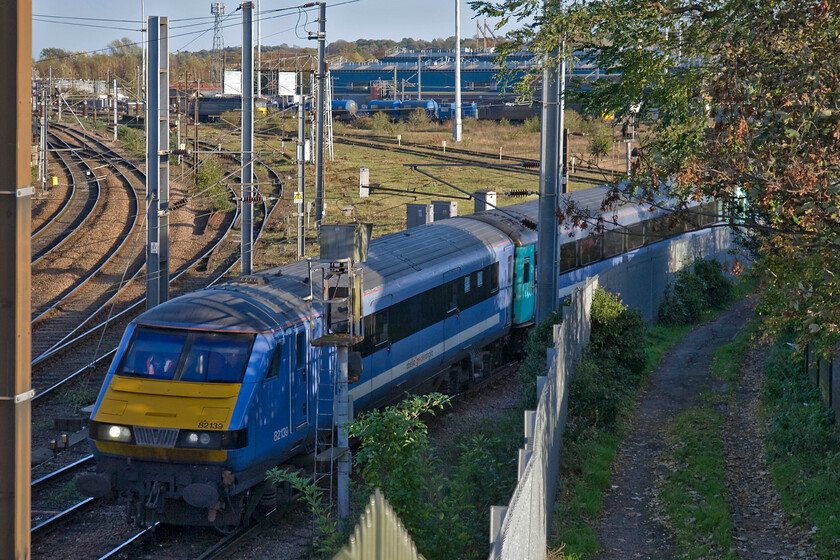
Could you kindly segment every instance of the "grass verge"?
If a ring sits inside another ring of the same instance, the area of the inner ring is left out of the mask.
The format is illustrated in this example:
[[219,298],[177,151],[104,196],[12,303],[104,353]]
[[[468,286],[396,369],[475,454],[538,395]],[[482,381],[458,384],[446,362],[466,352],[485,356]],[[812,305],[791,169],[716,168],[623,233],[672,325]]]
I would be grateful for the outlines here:
[[840,439],[833,412],[823,404],[818,388],[812,386],[804,370],[803,360],[792,349],[781,343],[774,348],[765,365],[765,384],[763,394],[763,411],[770,422],[766,438],[768,462],[775,486],[780,495],[784,508],[793,521],[812,536],[819,558],[830,560],[837,557],[840,549],[840,502],[837,498],[837,490],[840,485]]
[[664,459],[669,472],[666,476],[660,494],[663,520],[674,532],[679,558],[709,558],[734,559],[738,556],[730,550],[732,542],[733,526],[730,513],[729,492],[726,485],[726,468],[721,431],[724,420],[723,414],[708,407],[698,407],[683,412],[675,418],[669,434],[669,446]]

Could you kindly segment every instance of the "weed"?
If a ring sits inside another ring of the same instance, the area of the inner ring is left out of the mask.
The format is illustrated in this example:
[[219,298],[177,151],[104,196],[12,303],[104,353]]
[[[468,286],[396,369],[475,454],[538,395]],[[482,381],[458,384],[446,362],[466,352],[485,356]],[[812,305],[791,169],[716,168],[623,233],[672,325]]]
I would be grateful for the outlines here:
[[83,498],[76,489],[76,479],[72,479],[58,490],[49,494],[47,501],[52,507],[65,507],[69,503],[79,503]]
[[286,483],[290,485],[292,489],[300,493],[300,498],[306,505],[314,517],[316,532],[313,536],[313,548],[319,557],[330,557],[340,549],[349,535],[349,530],[340,531],[340,523],[332,518],[330,504],[326,502],[323,495],[324,490],[316,485],[312,478],[303,478],[296,472],[291,472],[277,468],[267,471],[266,480],[275,485]]

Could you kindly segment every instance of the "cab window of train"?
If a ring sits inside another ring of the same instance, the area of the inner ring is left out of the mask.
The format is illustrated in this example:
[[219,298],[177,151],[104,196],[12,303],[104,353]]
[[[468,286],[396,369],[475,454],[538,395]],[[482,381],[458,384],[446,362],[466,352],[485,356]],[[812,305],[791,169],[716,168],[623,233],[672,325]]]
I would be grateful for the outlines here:
[[118,375],[153,379],[170,380],[174,378],[179,360],[187,339],[187,333],[138,327],[135,331],[130,345],[117,370]]
[[249,335],[206,333],[200,333],[191,336],[192,342],[187,353],[184,367],[180,376],[180,381],[218,383],[239,383],[243,378],[254,336]]
[[271,361],[266,375],[266,379],[278,377],[280,369],[281,357],[283,346],[281,343],[278,343],[273,351]]

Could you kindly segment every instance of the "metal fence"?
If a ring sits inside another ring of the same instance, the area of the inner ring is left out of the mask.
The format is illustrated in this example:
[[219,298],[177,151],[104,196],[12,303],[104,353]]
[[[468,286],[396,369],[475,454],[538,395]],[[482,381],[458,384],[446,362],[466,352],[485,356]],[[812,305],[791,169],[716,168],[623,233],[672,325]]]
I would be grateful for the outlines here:
[[819,388],[822,398],[826,405],[833,409],[836,418],[840,418],[840,351],[836,351],[831,359],[820,358],[816,353],[814,346],[809,344],[805,355],[806,359],[805,366],[806,371],[813,385]]
[[593,293],[599,285],[611,293],[619,294],[625,305],[640,310],[644,318],[649,321],[655,318],[666,287],[675,272],[696,259],[717,259],[732,264],[733,258],[729,253],[733,243],[726,227],[691,233],[675,239],[650,246],[631,255],[625,255],[622,263],[596,277],[587,279],[572,294],[570,304],[564,308],[562,324],[554,327],[554,348],[548,350],[547,377],[538,379],[537,389],[538,399],[537,411],[525,411],[525,445],[519,452],[519,481],[507,507],[492,506],[490,524],[491,560],[544,560],[551,528],[558,474],[558,468],[568,404],[567,382],[589,339],[590,329],[590,309]]
[[425,560],[424,556],[418,553],[415,545],[396,514],[378,489],[371,497],[369,502],[356,527],[348,545],[334,556],[334,560],[372,560],[376,559],[399,560]]

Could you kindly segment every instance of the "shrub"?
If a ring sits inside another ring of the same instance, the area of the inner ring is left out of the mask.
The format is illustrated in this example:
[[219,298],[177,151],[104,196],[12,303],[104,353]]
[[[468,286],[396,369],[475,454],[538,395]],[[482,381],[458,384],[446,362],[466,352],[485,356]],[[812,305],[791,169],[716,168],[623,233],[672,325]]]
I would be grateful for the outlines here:
[[697,321],[704,310],[712,308],[720,308],[724,306],[731,300],[733,289],[731,282],[723,276],[720,264],[713,260],[695,262],[692,267],[686,267],[677,272],[673,283],[667,288],[662,302],[659,309],[659,320],[666,324],[687,324]]
[[409,125],[415,127],[419,127],[424,126],[430,124],[431,120],[426,110],[422,108],[416,108],[408,115],[408,121]]
[[646,361],[645,350],[647,343],[645,332],[645,324],[640,312],[636,310],[629,310],[616,295],[612,295],[599,288],[594,294],[591,309],[591,319],[592,327],[589,345],[587,351],[602,362],[625,368],[634,376],[640,376],[644,369]]
[[586,124],[583,118],[575,111],[570,109],[564,110],[564,127],[573,133],[582,133],[586,132]]
[[731,281],[724,276],[720,263],[715,260],[699,260],[694,263],[693,268],[695,274],[703,281],[706,294],[706,306],[713,308],[722,308],[732,299],[733,293],[733,286]]
[[601,428],[616,430],[623,411],[632,406],[634,392],[645,369],[648,340],[643,319],[638,311],[628,309],[617,296],[598,288],[594,294],[591,309],[592,328],[589,345],[584,349],[584,358],[577,366],[569,386],[569,413],[568,438],[574,442],[591,430]]
[[520,390],[527,407],[532,407],[536,400],[536,378],[546,374],[546,350],[553,345],[553,325],[562,323],[562,309],[559,309],[548,319],[539,324],[529,336],[524,346],[524,358],[518,372],[520,383]]
[[589,143],[589,148],[590,154],[595,158],[596,166],[602,156],[609,154],[612,147],[612,133],[609,127],[600,120],[592,120],[589,124],[589,132],[590,136]]
[[522,127],[525,132],[532,133],[539,133],[541,130],[541,122],[539,118],[535,116],[530,117],[523,122]]

